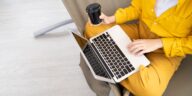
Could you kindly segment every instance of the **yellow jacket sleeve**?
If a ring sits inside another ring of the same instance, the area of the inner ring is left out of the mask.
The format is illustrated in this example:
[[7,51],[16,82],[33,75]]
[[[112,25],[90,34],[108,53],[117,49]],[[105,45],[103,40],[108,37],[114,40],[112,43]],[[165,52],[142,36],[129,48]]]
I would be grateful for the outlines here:
[[122,9],[124,8],[120,8],[116,11],[115,15],[116,23],[119,24],[125,23],[125,22],[137,19],[139,18],[141,11],[141,0],[132,0],[131,5],[126,8]]
[[185,56],[185,54],[192,54],[192,35],[190,36],[189,36],[185,38],[162,38],[163,45],[164,51],[167,57],[180,56]]

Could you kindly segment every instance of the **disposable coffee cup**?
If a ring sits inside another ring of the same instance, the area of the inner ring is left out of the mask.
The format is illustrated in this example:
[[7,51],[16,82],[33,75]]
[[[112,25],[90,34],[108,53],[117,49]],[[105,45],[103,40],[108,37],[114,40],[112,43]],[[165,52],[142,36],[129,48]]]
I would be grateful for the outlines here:
[[90,20],[93,25],[97,25],[101,23],[102,21],[103,20],[98,17],[101,15],[101,5],[97,3],[93,3],[93,4],[88,5],[86,9],[86,11],[88,14]]

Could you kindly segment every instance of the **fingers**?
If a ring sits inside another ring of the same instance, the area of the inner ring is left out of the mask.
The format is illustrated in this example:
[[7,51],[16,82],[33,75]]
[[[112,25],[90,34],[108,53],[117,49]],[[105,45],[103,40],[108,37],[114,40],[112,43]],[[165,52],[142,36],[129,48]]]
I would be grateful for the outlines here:
[[139,52],[135,55],[140,56],[144,54],[147,53],[147,50],[143,50]]
[[143,49],[143,46],[140,44],[135,44],[128,47],[128,48],[130,52],[130,53],[134,53],[139,51]]
[[134,40],[134,42],[130,43],[128,46],[129,51],[132,52],[136,49],[144,46],[143,42],[141,41],[143,40]]
[[144,46],[145,46],[144,40],[134,40],[134,42],[132,42],[132,43],[128,45],[129,52],[132,54],[136,55],[140,55],[141,54],[142,56],[143,52],[146,52],[143,50],[146,50]]
[[102,19],[103,22],[101,23],[106,24],[108,23],[106,19],[107,19],[107,16],[103,13],[102,12],[99,18]]
[[110,17],[107,16],[103,13],[102,12],[99,18],[103,20],[103,22],[101,23],[106,24],[110,24],[111,22],[110,21]]
[[104,13],[100,13],[102,14],[98,17],[101,19],[105,19],[106,15]]
[[132,54],[136,55],[142,51],[146,49],[144,47],[139,45],[140,46],[133,46],[132,49],[129,49],[129,52]]
[[136,55],[140,52],[144,50],[146,50],[142,47],[138,47],[131,52],[131,53],[135,55]]
[[137,40],[132,40],[134,41],[130,44],[140,44],[145,43],[145,40],[141,39]]
[[142,55],[142,54],[151,52],[156,50],[161,47],[162,47],[161,41],[160,40],[152,39],[141,39],[137,40],[134,40],[130,45],[129,43],[128,48],[131,54],[138,55]]
[[107,19],[103,19],[104,24],[110,24],[110,21]]

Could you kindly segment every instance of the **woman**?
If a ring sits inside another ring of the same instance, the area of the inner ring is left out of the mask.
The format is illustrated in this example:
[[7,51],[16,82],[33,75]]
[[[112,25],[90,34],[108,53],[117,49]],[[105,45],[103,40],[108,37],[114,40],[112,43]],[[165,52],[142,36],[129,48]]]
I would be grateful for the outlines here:
[[[86,28],[85,37],[89,38],[105,30],[114,25],[114,23],[119,24],[129,36],[133,41],[132,43],[128,45],[128,50],[133,54],[138,55],[145,54],[151,63],[148,67],[140,67],[140,71],[132,75],[126,79],[119,83],[123,86],[123,87],[132,93],[136,96],[162,96],[169,82],[169,81],[180,64],[180,63],[186,54],[192,54],[192,5],[192,0],[132,0],[131,5],[124,9],[121,8],[117,10],[114,16],[107,16],[103,14],[99,17],[103,20],[104,24],[97,26],[91,26],[91,24],[87,23]],[[99,89],[107,86],[100,82],[99,85],[93,85],[88,81],[93,90]],[[139,19],[139,24],[122,24],[128,21],[134,20]],[[96,88],[92,88],[95,86]]]

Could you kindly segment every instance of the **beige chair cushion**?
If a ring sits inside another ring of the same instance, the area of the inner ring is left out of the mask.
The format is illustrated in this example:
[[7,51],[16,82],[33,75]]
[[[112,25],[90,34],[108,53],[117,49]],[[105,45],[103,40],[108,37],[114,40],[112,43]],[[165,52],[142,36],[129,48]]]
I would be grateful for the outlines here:
[[170,82],[170,84],[169,84],[167,89],[166,90],[164,96],[192,96],[192,55],[188,55],[182,62],[179,68],[175,74]]

